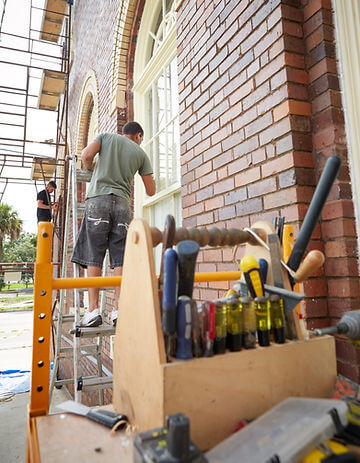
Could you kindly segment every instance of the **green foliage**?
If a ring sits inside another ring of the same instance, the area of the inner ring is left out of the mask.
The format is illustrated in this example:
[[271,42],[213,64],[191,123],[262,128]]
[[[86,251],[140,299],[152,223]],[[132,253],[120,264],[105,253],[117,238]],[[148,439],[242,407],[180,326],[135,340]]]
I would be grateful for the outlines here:
[[3,249],[3,255],[2,262],[34,262],[36,255],[36,244],[37,238],[36,234],[32,233],[22,233],[17,240],[12,242],[8,241],[4,242]]
[[5,203],[0,203],[0,261],[2,261],[2,252],[4,239],[7,237],[11,242],[17,239],[20,235],[22,228],[22,220],[18,217],[18,213],[13,210],[11,206]]

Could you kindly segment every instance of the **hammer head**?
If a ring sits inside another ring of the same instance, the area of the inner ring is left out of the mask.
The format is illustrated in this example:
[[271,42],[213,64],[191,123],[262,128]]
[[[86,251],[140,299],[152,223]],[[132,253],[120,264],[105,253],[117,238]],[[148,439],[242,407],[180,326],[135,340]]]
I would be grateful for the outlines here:
[[[291,291],[281,288],[265,284],[264,287],[265,293],[276,294],[283,299],[284,305],[284,309],[286,314],[290,313],[295,307],[305,296],[304,294]],[[244,281],[240,280],[240,294],[244,297],[248,295],[247,285]]]

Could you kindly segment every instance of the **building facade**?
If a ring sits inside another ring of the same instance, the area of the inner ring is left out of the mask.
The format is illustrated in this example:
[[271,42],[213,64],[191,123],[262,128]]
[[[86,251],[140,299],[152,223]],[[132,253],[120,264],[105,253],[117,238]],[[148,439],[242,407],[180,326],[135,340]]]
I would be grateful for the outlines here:
[[[134,180],[134,215],[147,218],[151,225],[162,229],[167,214],[172,212],[178,226],[192,227],[207,226],[245,228],[260,220],[272,221],[280,217],[293,226],[296,238],[327,158],[335,154],[342,159],[341,168],[308,248],[322,250],[326,258],[324,267],[299,287],[306,295],[304,310],[308,328],[321,327],[335,323],[344,311],[359,309],[358,217],[358,136],[356,122],[360,121],[355,102],[360,93],[355,77],[359,61],[359,36],[356,26],[360,8],[357,1],[322,0],[110,0],[106,2],[75,0],[73,10],[72,37],[72,57],[69,91],[69,119],[70,151],[78,155],[96,133],[107,131],[121,133],[122,126],[129,120],[137,120],[145,129],[144,148],[152,161],[158,193],[150,199],[145,196],[141,184]],[[197,271],[237,270],[232,248],[203,248],[198,257]],[[345,339],[337,338],[336,345],[339,372],[359,383],[360,377],[358,351]],[[229,284],[215,282],[198,284],[193,293],[196,300],[211,300],[222,294]],[[234,256],[239,260],[243,253],[241,246]],[[159,260],[158,248],[155,252],[156,266]],[[113,302],[109,294],[107,301],[109,308]]]

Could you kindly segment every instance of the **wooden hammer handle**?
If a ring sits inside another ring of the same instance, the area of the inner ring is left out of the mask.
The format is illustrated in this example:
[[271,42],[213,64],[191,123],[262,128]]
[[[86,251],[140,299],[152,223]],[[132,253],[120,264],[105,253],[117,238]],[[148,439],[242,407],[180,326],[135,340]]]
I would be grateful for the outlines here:
[[312,250],[307,254],[297,270],[294,278],[296,282],[302,282],[312,275],[324,264],[325,258],[324,254],[318,250]]
[[[200,227],[202,228],[178,228],[175,230],[174,245],[181,241],[188,240],[196,241],[201,246],[233,246],[238,244],[247,243],[254,245],[259,245],[256,240],[249,232],[232,228],[230,229],[212,227],[210,228]],[[150,227],[154,247],[163,241],[163,235],[161,231],[154,227]],[[254,229],[255,233],[260,236],[266,242],[266,232],[261,229]]]

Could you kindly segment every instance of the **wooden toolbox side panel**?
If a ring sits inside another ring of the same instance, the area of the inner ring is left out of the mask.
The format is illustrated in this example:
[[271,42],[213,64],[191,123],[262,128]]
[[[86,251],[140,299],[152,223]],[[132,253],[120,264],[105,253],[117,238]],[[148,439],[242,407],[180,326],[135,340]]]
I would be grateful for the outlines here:
[[333,337],[325,337],[306,341],[288,342],[284,344],[244,351],[184,362],[164,365],[164,413],[168,415],[181,412],[190,418],[191,438],[203,450],[213,447],[231,434],[241,419],[254,419],[284,399],[292,396],[322,398],[328,398],[332,396],[336,379],[335,343]]

